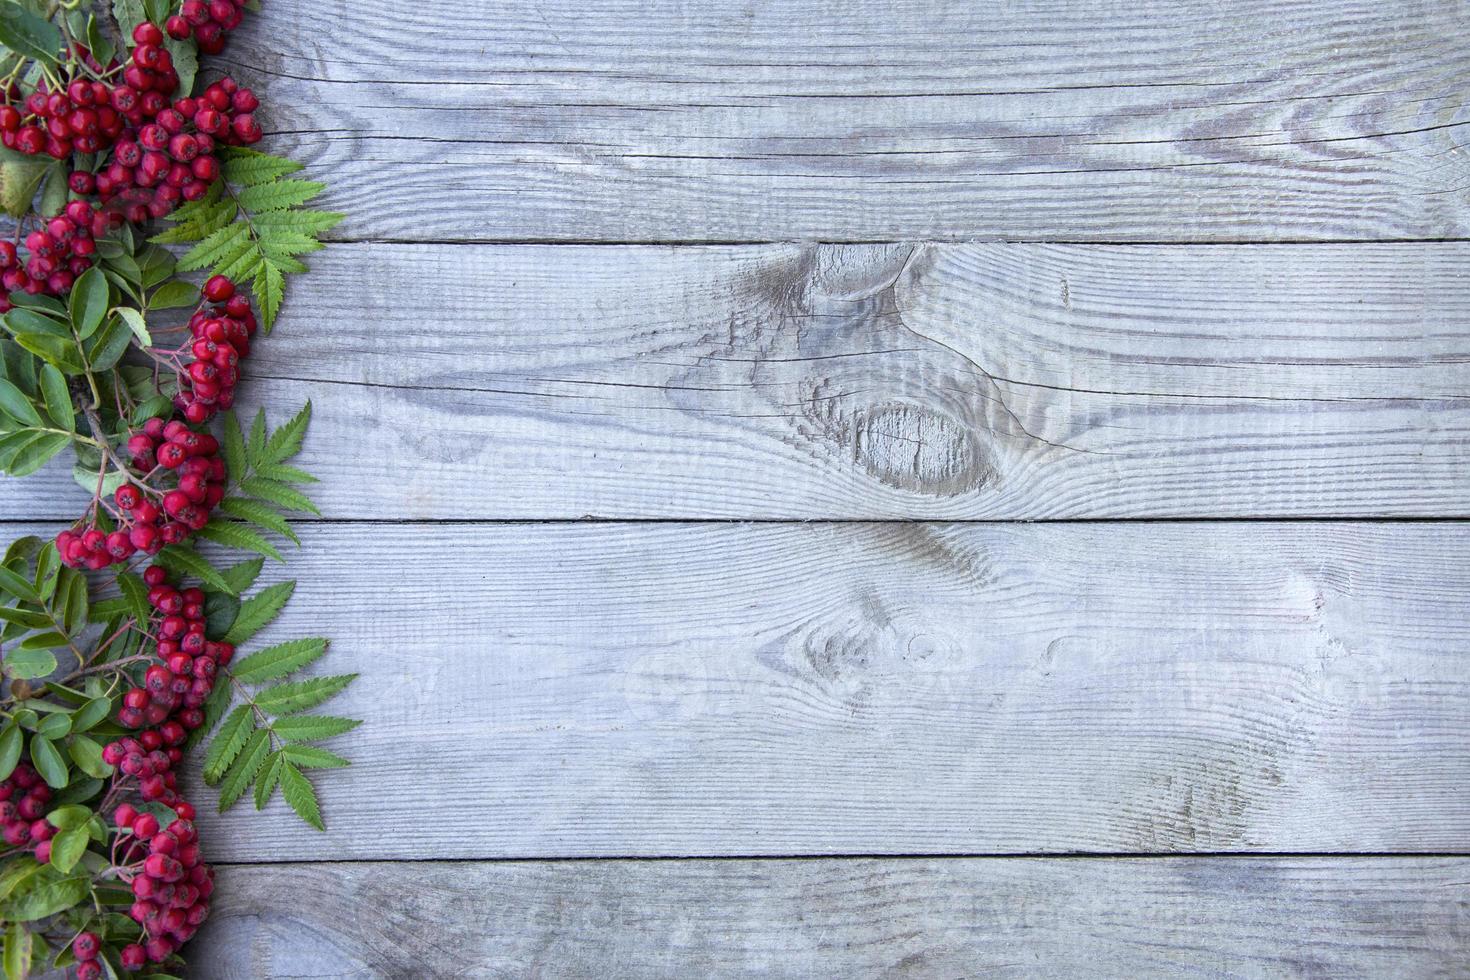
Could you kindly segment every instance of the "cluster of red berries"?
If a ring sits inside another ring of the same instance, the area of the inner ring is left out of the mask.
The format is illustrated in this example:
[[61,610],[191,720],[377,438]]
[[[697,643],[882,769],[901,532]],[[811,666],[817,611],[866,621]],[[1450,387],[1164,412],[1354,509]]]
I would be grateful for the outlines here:
[[168,34],[179,41],[194,36],[200,50],[206,54],[218,54],[224,49],[227,33],[235,29],[243,18],[244,0],[185,0],[178,15],[170,17],[165,24]]
[[6,845],[13,847],[33,846],[37,861],[45,862],[49,860],[51,847],[50,840],[56,830],[44,817],[52,794],[51,789],[28,763],[20,762],[8,778],[0,782],[0,834]]
[[[69,202],[62,212],[25,238],[28,257],[22,262],[14,243],[0,240],[0,284],[8,291],[22,290],[33,295],[40,293],[61,295],[68,291],[77,277],[91,267],[96,250],[96,237],[105,234],[121,217],[100,212],[84,200]],[[0,313],[8,312],[12,305],[6,296],[0,294]]]
[[[217,145],[248,145],[260,141],[263,132],[252,114],[260,103],[251,90],[239,86],[233,79],[226,78],[209,86],[199,97],[181,97],[117,141],[110,164],[95,174],[82,170],[71,175],[72,188],[80,193],[91,193],[94,188],[104,205],[118,208],[128,220],[137,223],[168,214],[182,201],[199,200],[220,173]],[[145,23],[139,29],[154,27]]]
[[[216,674],[234,655],[233,645],[206,639],[205,593],[196,588],[177,589],[168,584],[167,572],[156,564],[145,571],[144,580],[149,587],[148,601],[156,613],[149,625],[150,635],[155,638],[158,661],[145,670],[143,686],[131,688],[124,696],[117,720],[126,727],[156,726],[139,734],[145,748],[155,740],[173,765],[179,760],[173,757],[189,732],[203,724],[202,706],[212,691]],[[118,763],[125,773],[143,778],[140,789],[145,799],[167,801],[173,784],[166,778],[155,785],[146,781],[160,776],[160,772],[149,772],[144,759],[135,764],[139,771],[131,773],[129,760],[120,754]]]
[[171,805],[177,817],[165,827],[151,813],[139,811],[124,802],[113,813],[114,825],[127,833],[118,864],[130,868],[130,885],[135,898],[128,915],[144,928],[146,942],[124,946],[119,953],[123,968],[136,971],[148,961],[162,962],[179,949],[209,916],[209,899],[214,887],[213,872],[201,859],[193,807],[181,801]]
[[[194,431],[180,421],[154,418],[127,440],[127,448],[140,479],[119,486],[113,495],[122,527],[109,533],[95,526],[81,530],[69,529],[58,534],[55,543],[62,561],[72,567],[96,570],[132,557],[135,553],[155,554],[167,544],[178,544],[208,523],[211,511],[224,496],[226,469],[214,436]],[[147,483],[161,470],[177,475],[173,489],[162,490]]]
[[92,153],[107,148],[123,131],[128,121],[112,104],[113,89],[104,82],[78,79],[61,89],[52,92],[44,81],[18,107],[8,104],[0,107],[0,140],[6,147],[27,155],[44,153],[60,160],[75,152]]
[[173,400],[189,423],[201,424],[209,420],[218,411],[232,407],[239,378],[238,362],[249,353],[251,339],[258,326],[247,296],[237,293],[235,283],[223,276],[214,276],[206,282],[202,291],[205,300],[216,305],[197,309],[188,324],[193,339],[190,350],[194,358],[180,378],[180,392]]

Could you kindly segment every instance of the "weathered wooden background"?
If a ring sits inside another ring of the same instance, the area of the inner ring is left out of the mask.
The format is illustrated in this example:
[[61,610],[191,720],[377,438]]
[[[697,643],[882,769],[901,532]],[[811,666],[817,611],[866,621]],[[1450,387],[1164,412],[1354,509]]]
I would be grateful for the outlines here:
[[[648,976],[1463,977],[1470,975],[1470,490],[1470,9],[1462,0],[838,1],[592,0],[267,0],[225,59],[265,93],[273,145],[304,158],[350,218],[291,295],[278,333],[252,356],[248,401],[286,412],[310,396],[317,411],[306,454],[324,514],[286,570],[301,588],[273,635],[330,634],[336,668],[363,672],[343,707],[369,723],[343,741],[356,766],[322,780],[330,832],[308,832],[282,807],[205,819],[223,886],[194,971],[202,977]],[[79,493],[60,472],[2,490],[5,519],[23,528],[70,516]]]

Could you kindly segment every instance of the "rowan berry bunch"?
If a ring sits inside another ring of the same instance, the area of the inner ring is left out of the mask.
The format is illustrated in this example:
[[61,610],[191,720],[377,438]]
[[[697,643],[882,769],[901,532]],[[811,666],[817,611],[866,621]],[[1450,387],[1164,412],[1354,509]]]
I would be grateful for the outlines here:
[[[65,0],[45,6],[10,4],[0,17],[0,208],[16,220],[0,249],[0,472],[27,476],[70,449],[73,477],[91,496],[83,515],[49,542],[21,537],[0,557],[0,922],[0,958],[13,978],[67,968],[83,979],[170,970],[207,915],[214,880],[202,854],[188,779],[216,786],[222,811],[248,794],[260,809],[278,795],[310,826],[324,826],[309,769],[345,767],[347,759],[312,744],[353,730],[356,720],[307,713],[344,689],[355,675],[296,677],[326,653],[325,639],[293,639],[236,659],[236,649],[275,619],[295,587],[283,581],[246,594],[282,540],[297,541],[286,515],[315,508],[299,488],[313,479],[290,463],[302,446],[310,405],[272,432],[262,411],[244,428],[233,414],[243,361],[275,321],[286,281],[341,216],[303,208],[322,185],[288,177],[300,166],[248,148],[262,138],[256,95],[227,76],[198,80],[196,52],[217,53],[244,16],[241,0],[142,0],[94,5]],[[219,568],[198,542],[263,556]],[[196,743],[205,751],[195,770],[184,764]],[[192,246],[178,257],[164,244]]]

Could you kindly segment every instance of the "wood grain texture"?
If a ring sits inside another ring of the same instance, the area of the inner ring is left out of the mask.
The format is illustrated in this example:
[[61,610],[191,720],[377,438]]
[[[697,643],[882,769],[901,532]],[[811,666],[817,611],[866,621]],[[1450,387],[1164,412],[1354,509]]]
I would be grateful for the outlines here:
[[1234,859],[1127,860],[877,860],[327,864],[223,868],[213,916],[189,951],[195,975],[226,980],[322,977],[790,977],[1243,978],[1458,978],[1470,971],[1470,863],[1463,859]]
[[328,834],[309,831],[283,807],[200,817],[215,860],[250,861],[301,855],[324,859],[1074,852],[1457,852],[1470,850],[1469,770],[1470,524],[1164,524],[1120,525],[649,525],[315,525],[286,571],[300,582],[289,610],[259,643],[315,634],[333,638],[330,669],[364,674],[332,710],[371,721],[340,741],[354,768],[322,776]]
[[1463,2],[1367,0],[1119,3],[1107,0],[959,4],[921,0],[857,0],[815,5],[798,0],[737,4],[675,0],[421,2],[409,20],[392,0],[276,0],[250,20],[223,60],[265,90],[273,146],[305,157],[349,218],[338,234],[354,239],[680,241],[971,239],[1127,241],[1317,240],[1462,237],[1470,233],[1465,139],[1470,10]]
[[[304,463],[325,480],[316,496],[328,518],[1063,518],[1369,516],[1458,517],[1470,510],[1470,245],[1203,246],[899,245],[696,247],[374,245],[334,245],[296,285],[278,332],[251,352],[244,399],[286,413],[310,397],[317,408]],[[83,496],[60,469],[52,477],[0,484],[0,514],[23,518],[65,518]]]

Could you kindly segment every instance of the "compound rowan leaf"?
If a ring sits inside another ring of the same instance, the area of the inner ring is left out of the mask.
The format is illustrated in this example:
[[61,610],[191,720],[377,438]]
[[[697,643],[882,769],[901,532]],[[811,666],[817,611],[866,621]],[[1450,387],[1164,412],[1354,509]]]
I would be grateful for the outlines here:
[[254,552],[281,561],[285,561],[279,551],[259,533],[238,523],[226,520],[215,519],[197,532],[199,536],[234,549]]
[[291,510],[307,512],[320,515],[320,511],[312,501],[299,491],[280,483],[258,476],[247,479],[240,484],[240,489],[254,496]]
[[350,766],[350,761],[332,752],[312,746],[300,744],[289,744],[282,751],[287,760],[300,768],[340,768]]
[[155,560],[166,568],[179,574],[190,575],[217,590],[232,595],[237,594],[231,585],[218,571],[196,552],[178,545],[168,545],[159,552]]
[[246,520],[289,539],[299,545],[299,539],[286,520],[274,510],[260,501],[246,498],[230,497],[221,501],[219,509],[231,516]]

